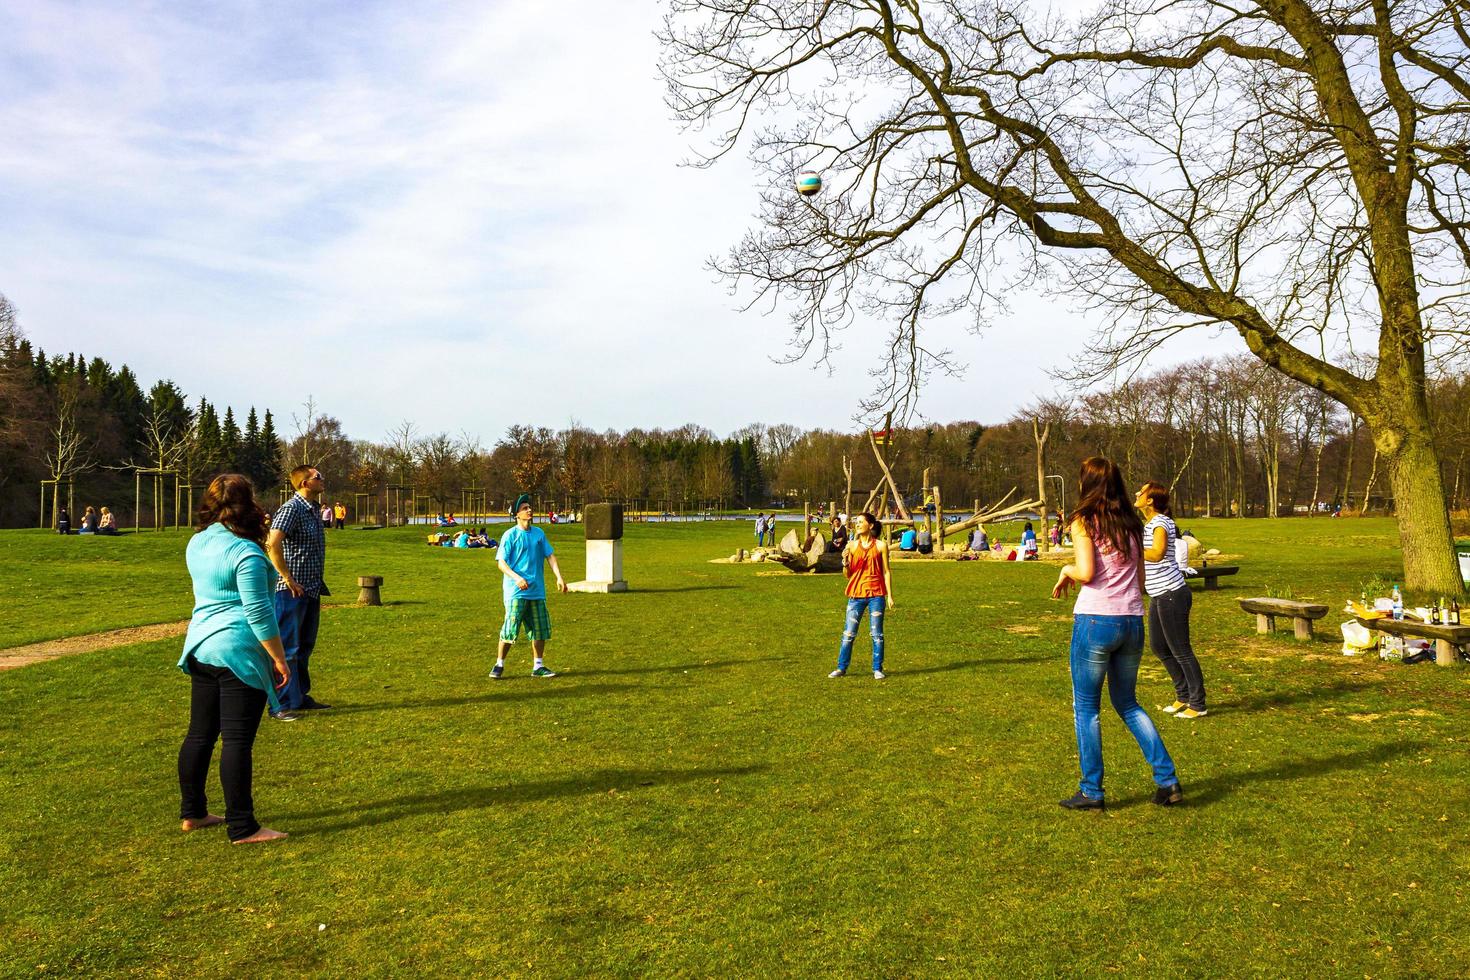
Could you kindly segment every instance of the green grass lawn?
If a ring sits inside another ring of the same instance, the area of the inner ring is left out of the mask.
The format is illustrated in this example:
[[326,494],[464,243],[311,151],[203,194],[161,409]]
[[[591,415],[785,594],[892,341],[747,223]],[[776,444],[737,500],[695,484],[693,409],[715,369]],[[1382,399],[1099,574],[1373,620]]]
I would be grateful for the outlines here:
[[[1121,722],[1103,708],[1109,810],[1101,816],[1061,811],[1077,780],[1066,656],[1070,606],[1048,601],[1055,567],[996,563],[907,563],[896,568],[885,684],[860,671],[830,682],[844,605],[837,576],[795,576],[764,566],[707,563],[749,543],[748,524],[630,525],[625,548],[631,594],[553,596],[552,680],[530,679],[528,647],[517,647],[505,681],[487,680],[501,614],[499,578],[489,554],[424,548],[419,531],[335,532],[329,537],[329,606],[312,669],[317,695],[338,707],[291,724],[266,722],[256,746],[257,815],[293,836],[281,845],[230,848],[221,830],[178,834],[174,761],[187,717],[188,680],[175,669],[178,639],[85,654],[0,674],[0,976],[63,972],[196,976],[345,975],[1042,975],[1113,972],[1194,975],[1465,975],[1469,970],[1470,671],[1341,657],[1334,615],[1322,621],[1318,643],[1257,637],[1235,598],[1272,592],[1340,604],[1368,579],[1398,575],[1397,537],[1387,520],[1185,521],[1208,544],[1241,556],[1242,573],[1196,599],[1193,629],[1210,693],[1210,717],[1190,724],[1151,711],[1172,698],[1162,666],[1146,655],[1139,689],[1179,766],[1187,804],[1155,808],[1147,769]],[[12,531],[0,535],[0,646],[188,616],[183,533],[91,540]],[[549,528],[569,579],[582,573],[581,528]],[[351,608],[357,574],[384,574],[384,608]],[[868,662],[865,632],[853,663]]]

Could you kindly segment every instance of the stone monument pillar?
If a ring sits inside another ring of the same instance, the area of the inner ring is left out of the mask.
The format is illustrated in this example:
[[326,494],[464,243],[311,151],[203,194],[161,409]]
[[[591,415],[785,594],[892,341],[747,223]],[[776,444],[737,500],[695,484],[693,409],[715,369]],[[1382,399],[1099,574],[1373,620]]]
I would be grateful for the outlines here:
[[569,584],[568,589],[573,592],[604,593],[628,591],[629,585],[623,578],[622,557],[623,509],[621,504],[603,504],[588,504],[584,509],[583,518],[586,541],[586,580]]

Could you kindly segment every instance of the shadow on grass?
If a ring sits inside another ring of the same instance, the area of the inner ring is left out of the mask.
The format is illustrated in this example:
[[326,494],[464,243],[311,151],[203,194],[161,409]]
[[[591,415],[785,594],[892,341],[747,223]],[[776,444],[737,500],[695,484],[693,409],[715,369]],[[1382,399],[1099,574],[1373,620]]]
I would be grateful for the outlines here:
[[[1403,740],[1383,744],[1367,749],[1319,758],[1301,758],[1260,769],[1243,769],[1193,782],[1184,774],[1182,779],[1185,789],[1185,806],[1215,803],[1252,784],[1287,783],[1335,772],[1372,767],[1413,752],[1429,748],[1431,743],[1419,740]],[[1124,805],[1143,804],[1150,797],[1138,797],[1119,801]]]
[[[506,678],[494,681],[485,679],[486,689],[479,693],[455,697],[429,698],[414,697],[402,700],[351,705],[340,705],[333,708],[330,714],[363,713],[398,709],[403,710],[454,707],[476,704],[547,698],[569,698],[600,695],[638,689],[647,690],[646,685],[624,684],[584,684],[566,683],[570,679],[566,674],[554,683],[528,676],[517,677],[507,674]],[[522,686],[514,684],[517,679],[535,683]],[[577,676],[587,676],[579,672]]]
[[1420,740],[1400,740],[1361,750],[1320,758],[1304,758],[1282,763],[1265,769],[1237,771],[1201,781],[1192,787],[1188,799],[1203,803],[1221,799],[1249,784],[1289,781],[1341,771],[1375,766],[1406,754],[1428,748],[1431,743]]
[[705,669],[713,669],[746,665],[752,665],[770,662],[785,662],[791,658],[776,656],[757,658],[735,659],[662,666],[656,665],[620,668],[577,670],[575,676],[580,677],[611,675],[625,675],[656,674]]
[[[438,816],[493,807],[537,802],[561,797],[604,794],[611,791],[628,792],[640,787],[673,785],[749,775],[769,770],[766,764],[738,767],[677,770],[669,769],[630,770],[618,769],[601,770],[557,779],[495,785],[464,786],[435,792],[409,794],[332,809],[280,814],[279,822],[301,820],[307,825],[292,832],[297,835],[329,834],[390,823],[397,820],[426,815]],[[327,818],[327,823],[317,826],[312,821]],[[349,819],[332,822],[335,816]]]
[[645,594],[660,593],[673,593],[718,590],[729,590],[737,588],[737,586],[725,584],[709,584],[659,588],[634,587],[630,586],[629,593],[641,593]]
[[1272,693],[1230,701],[1219,698],[1213,699],[1232,712],[1258,712],[1286,706],[1344,697],[1365,690],[1376,690],[1380,688],[1379,683],[1367,681],[1340,681],[1327,685]]
[[986,668],[994,666],[1036,663],[1065,659],[1063,655],[1049,654],[1044,655],[1000,658],[983,658],[914,669],[904,669],[900,671],[905,675],[914,675]]

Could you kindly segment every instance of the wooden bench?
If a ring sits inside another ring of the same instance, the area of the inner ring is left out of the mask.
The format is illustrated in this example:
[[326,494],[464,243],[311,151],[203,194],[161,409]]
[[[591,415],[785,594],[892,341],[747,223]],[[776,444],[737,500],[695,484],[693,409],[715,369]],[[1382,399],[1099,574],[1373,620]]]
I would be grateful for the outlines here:
[[1238,601],[1243,611],[1257,615],[1257,633],[1266,634],[1274,631],[1276,617],[1291,617],[1295,636],[1298,640],[1310,640],[1312,636],[1312,622],[1328,614],[1329,608],[1326,604],[1313,604],[1273,598],[1243,598]]
[[1366,619],[1354,616],[1355,621],[1371,631],[1405,638],[1409,637],[1430,639],[1435,642],[1436,664],[1442,666],[1453,665],[1459,657],[1459,648],[1470,644],[1470,626],[1460,625],[1432,625],[1413,620],[1396,620],[1386,617],[1378,619]]
[[383,576],[358,576],[358,582],[360,589],[358,600],[358,605],[381,606],[380,589],[383,582]]
[[1192,569],[1192,574],[1186,575],[1186,581],[1199,580],[1203,581],[1203,588],[1207,590],[1215,590],[1219,589],[1218,578],[1224,576],[1237,574],[1240,566],[1220,565]]

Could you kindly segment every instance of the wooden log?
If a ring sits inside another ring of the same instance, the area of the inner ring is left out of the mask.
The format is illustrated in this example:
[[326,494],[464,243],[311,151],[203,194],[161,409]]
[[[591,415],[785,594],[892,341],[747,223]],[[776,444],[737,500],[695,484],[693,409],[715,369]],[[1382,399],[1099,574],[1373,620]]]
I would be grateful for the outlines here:
[[870,445],[889,489],[894,499],[895,509],[900,516],[905,522],[912,523],[912,519],[903,503],[901,496],[887,464],[878,448],[870,429],[869,434]]
[[358,576],[358,582],[360,589],[358,600],[358,605],[381,606],[380,588],[383,582],[383,576]]
[[1436,655],[1436,665],[1441,666],[1451,666],[1455,664],[1457,659],[1457,649],[1453,643],[1444,639],[1437,639],[1435,643]]
[[944,549],[944,544],[946,533],[946,529],[943,518],[942,498],[939,487],[935,486],[933,491],[935,510],[935,517],[938,529],[937,534],[937,550],[942,553]]
[[1257,634],[1268,634],[1274,631],[1274,623],[1275,617],[1272,615],[1261,613],[1256,614]]
[[1293,625],[1295,638],[1299,640],[1308,640],[1312,639],[1312,620],[1305,617],[1293,617]]
[[994,522],[1015,513],[1036,507],[1039,501],[1030,500],[1018,503],[1002,509],[989,511],[976,515],[949,527],[949,533],[959,533],[970,530],[982,524]]

